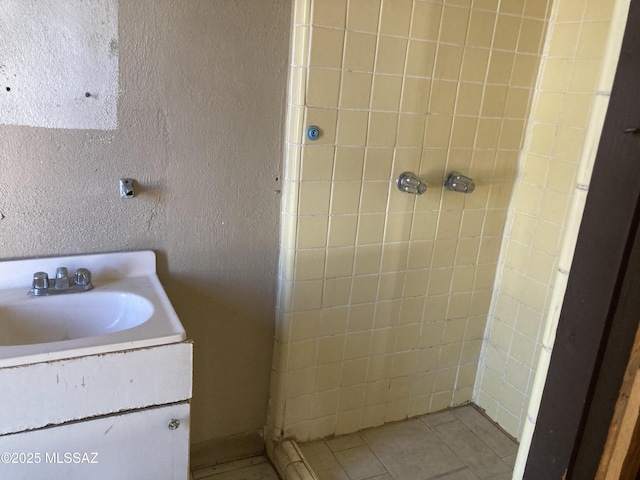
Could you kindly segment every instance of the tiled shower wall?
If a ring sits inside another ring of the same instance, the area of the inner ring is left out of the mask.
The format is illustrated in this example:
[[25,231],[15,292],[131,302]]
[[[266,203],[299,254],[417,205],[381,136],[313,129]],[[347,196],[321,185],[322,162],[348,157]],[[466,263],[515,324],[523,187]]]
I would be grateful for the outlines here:
[[[520,437],[524,424],[538,357],[542,346],[544,322],[549,312],[552,289],[558,277],[565,287],[570,263],[558,265],[564,235],[576,236],[579,222],[569,217],[571,196],[578,194],[585,197],[590,174],[590,168],[578,179],[579,159],[590,157],[582,154],[583,145],[597,143],[598,133],[592,138],[586,138],[587,126],[597,97],[596,92],[615,0],[555,0],[551,15],[548,39],[540,69],[541,73],[525,143],[516,189],[511,203],[496,286],[477,383],[476,401],[495,420],[512,435]],[[565,231],[571,223],[572,231]]]
[[[271,387],[269,438],[292,437],[302,441],[357,430],[471,401],[519,149],[537,72],[546,23],[547,2],[542,0],[296,0],[295,5],[290,74],[287,137],[277,323]],[[455,194],[441,188],[446,171],[457,170],[476,179],[477,188],[472,195]],[[394,184],[398,174],[412,170],[429,181],[428,193],[418,197],[399,192]],[[314,143],[304,138],[307,125],[319,125],[322,134]]]

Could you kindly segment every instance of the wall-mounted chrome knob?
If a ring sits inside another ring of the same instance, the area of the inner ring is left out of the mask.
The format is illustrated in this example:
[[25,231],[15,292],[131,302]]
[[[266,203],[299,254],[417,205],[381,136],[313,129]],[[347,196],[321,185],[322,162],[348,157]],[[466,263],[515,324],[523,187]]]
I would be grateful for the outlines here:
[[134,180],[129,178],[123,178],[125,179],[120,179],[119,183],[120,189],[120,194],[121,198],[133,198],[135,194],[134,189]]
[[453,171],[447,176],[445,180],[444,185],[447,190],[453,191],[461,193],[471,193],[475,190],[475,185],[474,181],[470,178],[465,176],[458,172]]
[[404,172],[397,178],[397,185],[399,190],[408,193],[416,195],[421,195],[425,193],[427,189],[427,183],[419,178],[412,172]]

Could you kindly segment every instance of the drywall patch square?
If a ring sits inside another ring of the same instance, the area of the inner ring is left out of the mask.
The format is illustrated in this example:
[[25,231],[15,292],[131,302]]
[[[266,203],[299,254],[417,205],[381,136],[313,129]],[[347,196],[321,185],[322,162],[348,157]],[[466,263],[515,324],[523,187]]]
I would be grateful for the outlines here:
[[52,128],[112,130],[117,127],[118,57],[118,0],[5,0],[0,5],[0,113],[0,123]]

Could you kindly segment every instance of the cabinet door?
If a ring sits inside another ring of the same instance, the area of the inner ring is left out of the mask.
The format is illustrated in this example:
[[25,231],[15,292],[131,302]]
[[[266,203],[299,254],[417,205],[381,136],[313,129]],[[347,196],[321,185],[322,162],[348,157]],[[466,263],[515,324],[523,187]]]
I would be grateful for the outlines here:
[[18,480],[187,480],[189,475],[189,404],[185,403],[146,409],[123,414],[109,416],[0,437],[0,478]]

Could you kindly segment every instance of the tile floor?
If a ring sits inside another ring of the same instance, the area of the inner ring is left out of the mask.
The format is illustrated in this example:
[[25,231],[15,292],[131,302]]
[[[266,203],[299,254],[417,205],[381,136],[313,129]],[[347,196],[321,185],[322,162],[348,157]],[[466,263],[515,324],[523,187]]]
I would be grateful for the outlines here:
[[365,430],[354,434],[301,444],[300,448],[320,480],[425,480],[429,479],[448,480],[510,480],[517,451],[518,445],[491,422],[471,405]]
[[[305,443],[298,445],[320,480],[510,480],[518,445],[491,422],[474,407],[469,405],[330,439]],[[278,480],[278,476],[266,457],[255,457],[193,472],[193,480]]]
[[192,472],[192,476],[193,480],[279,480],[279,478],[266,456],[260,456],[214,466]]

